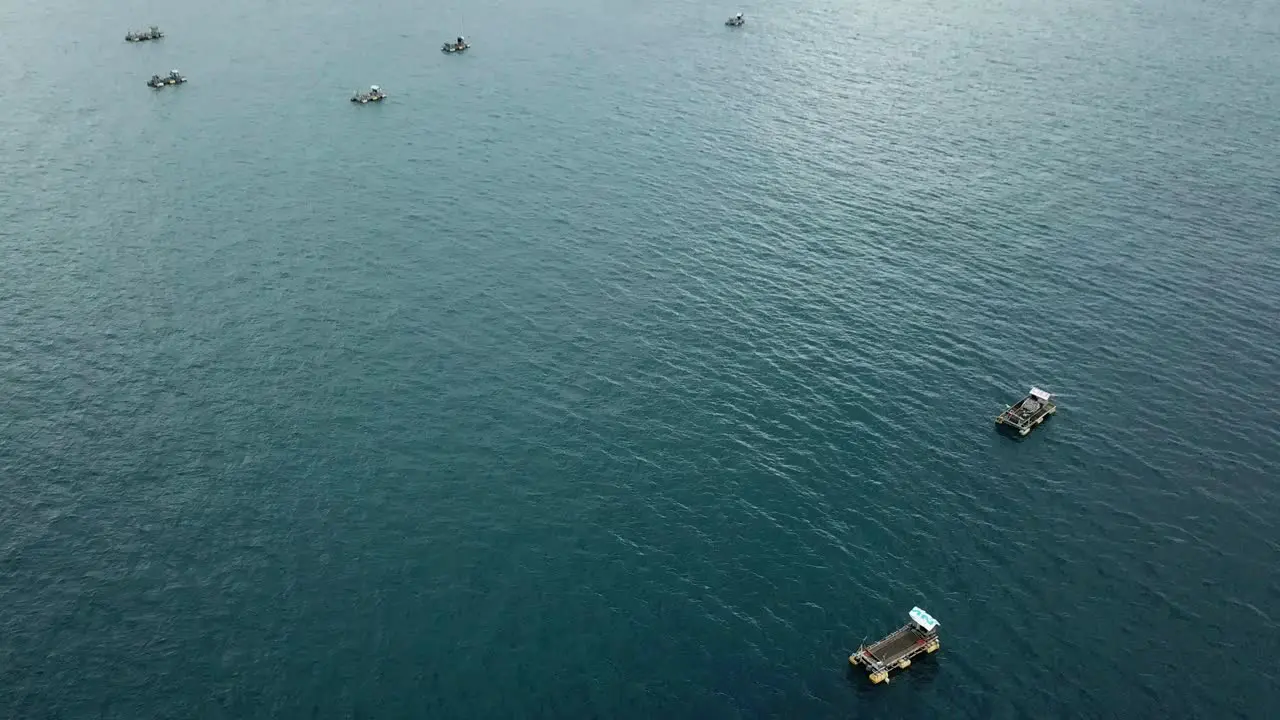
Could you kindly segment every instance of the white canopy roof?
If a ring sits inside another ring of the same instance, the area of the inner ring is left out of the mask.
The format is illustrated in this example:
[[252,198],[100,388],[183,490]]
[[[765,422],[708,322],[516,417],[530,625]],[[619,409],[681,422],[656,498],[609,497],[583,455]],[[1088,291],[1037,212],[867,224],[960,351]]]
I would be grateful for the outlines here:
[[926,612],[918,607],[913,607],[909,614],[912,620],[922,627],[926,632],[934,629],[939,624],[936,620]]
[[1036,387],[1032,387],[1030,391],[1031,395],[1045,401],[1051,399],[1051,394]]

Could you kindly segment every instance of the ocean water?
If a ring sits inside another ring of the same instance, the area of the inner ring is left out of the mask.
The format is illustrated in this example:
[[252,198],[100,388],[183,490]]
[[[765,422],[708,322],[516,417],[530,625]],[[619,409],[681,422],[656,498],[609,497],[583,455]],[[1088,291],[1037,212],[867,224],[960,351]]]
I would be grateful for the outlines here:
[[[729,5],[670,1],[187,3],[10,0],[0,13],[0,471],[0,718],[1269,718],[1280,701],[1280,132],[1280,7],[1261,0],[871,0]],[[941,620],[942,650],[876,688],[846,664],[851,649],[898,626],[914,604]],[[1035,383],[1060,394],[1060,413],[1024,441],[996,434],[991,418]],[[383,105],[352,106],[347,94],[375,82],[391,93]],[[155,22],[169,34],[161,42],[129,45],[122,34]],[[156,93],[142,83],[173,67],[192,81]],[[465,56],[442,56],[439,43],[463,31],[475,45]],[[737,9],[749,18],[740,31],[721,24]]]

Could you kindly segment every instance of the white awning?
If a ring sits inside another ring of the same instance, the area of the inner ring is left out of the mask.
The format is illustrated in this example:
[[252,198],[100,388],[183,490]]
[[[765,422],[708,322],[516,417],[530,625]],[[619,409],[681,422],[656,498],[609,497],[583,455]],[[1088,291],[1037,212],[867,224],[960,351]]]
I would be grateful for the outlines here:
[[1051,394],[1036,387],[1032,387],[1029,394],[1042,400],[1047,401],[1051,399]]
[[927,632],[933,630],[939,623],[925,611],[918,607],[913,607],[909,614],[912,620],[922,627]]

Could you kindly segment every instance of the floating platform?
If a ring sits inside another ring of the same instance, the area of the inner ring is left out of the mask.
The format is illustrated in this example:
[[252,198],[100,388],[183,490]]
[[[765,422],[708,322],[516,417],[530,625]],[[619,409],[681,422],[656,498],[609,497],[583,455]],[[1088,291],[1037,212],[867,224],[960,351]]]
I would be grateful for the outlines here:
[[466,51],[471,46],[462,38],[460,36],[456,42],[445,42],[442,47],[442,52],[449,54],[460,53]]
[[890,669],[905,669],[910,666],[913,658],[921,654],[931,654],[940,648],[937,632],[938,622],[918,606],[909,612],[910,622],[876,643],[862,646],[848,659],[853,666],[865,668],[872,683],[888,682]]
[[161,39],[164,35],[157,26],[152,25],[148,30],[136,32],[128,32],[125,37],[127,42],[142,42]]
[[157,89],[182,84],[187,82],[187,78],[183,76],[176,70],[172,70],[167,76],[153,75],[151,79],[147,82],[147,86]]
[[1057,407],[1053,399],[1053,395],[1033,386],[1025,398],[1013,406],[1009,407],[996,418],[996,424],[1008,428],[1021,436],[1025,436],[1050,416],[1056,413]]
[[726,26],[735,27],[740,27],[745,25],[745,17],[740,13],[728,19],[725,23]]
[[365,104],[372,102],[380,102],[387,97],[387,93],[381,90],[379,86],[373,85],[368,92],[364,93],[356,92],[352,97],[350,101],[354,103]]

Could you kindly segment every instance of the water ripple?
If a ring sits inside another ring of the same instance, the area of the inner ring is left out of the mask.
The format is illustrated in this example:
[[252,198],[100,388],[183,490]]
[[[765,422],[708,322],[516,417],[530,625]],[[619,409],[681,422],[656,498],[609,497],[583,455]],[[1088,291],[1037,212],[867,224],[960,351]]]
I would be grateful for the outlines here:
[[[0,164],[1,285],[0,546],[0,717],[591,717],[994,717],[1170,715],[1262,717],[1276,704],[1277,484],[1280,279],[1275,15],[1255,3],[1134,5],[1007,2],[973,9],[919,2],[855,6],[824,1],[756,11],[741,32],[725,32],[719,10],[690,5],[468,6],[466,23],[483,37],[467,58],[423,57],[419,36],[456,23],[451,8],[386,4],[352,13],[323,3],[170,9],[164,44],[127,47],[101,29],[141,22],[127,9],[23,2],[0,9],[5,27],[24,28],[1,53],[0,88],[23,98],[0,123],[14,162]],[[943,619],[944,652],[873,690],[843,660],[860,639],[892,628],[915,603]],[[1023,442],[993,433],[990,416],[1032,383],[1061,392],[1062,412]],[[136,77],[176,63],[196,79],[179,93],[136,94]],[[344,93],[376,80],[393,92],[383,107],[348,108]]]

